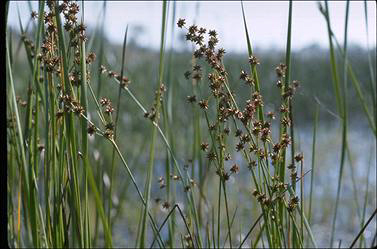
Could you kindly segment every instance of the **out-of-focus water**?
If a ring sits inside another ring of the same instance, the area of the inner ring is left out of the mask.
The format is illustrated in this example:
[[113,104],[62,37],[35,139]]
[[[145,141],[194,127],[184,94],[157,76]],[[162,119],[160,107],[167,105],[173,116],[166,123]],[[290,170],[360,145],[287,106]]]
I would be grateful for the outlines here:
[[[367,185],[369,179],[368,196],[368,202],[366,207],[365,220],[369,217],[376,207],[376,140],[368,127],[364,128],[350,127],[348,134],[348,140],[352,164],[347,156],[344,165],[340,200],[338,210],[334,245],[338,246],[340,242],[342,247],[348,247],[360,229],[360,217],[364,203]],[[330,242],[331,226],[335,208],[336,193],[339,174],[341,151],[341,127],[337,124],[320,125],[317,129],[317,134],[314,175],[311,225],[314,236],[319,247],[328,247]],[[240,164],[240,173],[231,177],[228,183],[228,195],[231,213],[237,208],[234,228],[237,234],[246,234],[249,226],[254,222],[259,212],[258,205],[251,193],[252,186],[251,177],[244,162],[240,156],[234,155],[235,160]],[[296,129],[296,152],[304,152],[304,173],[312,168],[312,149],[313,129],[309,127]],[[128,214],[123,221],[121,217],[116,221],[115,230],[114,244],[119,246],[130,243],[130,237],[136,236],[134,232],[130,232],[130,215]],[[214,177],[206,186],[208,200],[217,206],[218,179]],[[367,247],[369,246],[376,232],[376,222],[372,221],[364,232]],[[305,210],[308,212],[311,172],[304,177]],[[152,186],[152,198],[159,197],[163,199],[164,191]],[[164,175],[164,163],[157,163],[155,169],[155,176]],[[151,209],[161,217],[166,217],[167,213],[156,204]],[[211,208],[204,206],[203,211],[204,217],[210,219]],[[183,208],[184,198],[182,193],[178,193],[178,200]],[[355,187],[352,183],[351,171],[355,181]],[[299,183],[297,183],[298,195],[299,197]],[[355,200],[355,196],[357,196],[358,206]],[[231,167],[232,161],[227,167]],[[226,221],[224,215],[224,227]],[[212,168],[211,174],[215,172]],[[177,221],[181,220],[177,216]],[[125,204],[131,206],[132,204]]]
[[[340,240],[342,248],[350,245],[360,229],[360,217],[362,213],[368,181],[368,201],[366,206],[365,219],[369,217],[376,207],[376,139],[368,128],[349,127],[348,140],[352,164],[347,156],[344,166],[340,200],[339,204],[334,245],[338,246]],[[317,133],[314,175],[311,226],[318,247],[328,247],[330,242],[331,226],[334,213],[336,194],[339,174],[341,151],[341,126],[337,124],[327,124],[318,126]],[[253,187],[250,174],[245,163],[240,155],[236,153],[233,161],[227,163],[226,167],[229,168],[235,161],[240,167],[240,171],[237,175],[231,176],[227,186],[230,213],[233,214],[237,208],[234,224],[234,233],[244,235],[260,213],[259,205],[251,194]],[[133,184],[127,188],[127,197],[123,201],[122,214],[115,219],[113,231],[113,244],[118,247],[133,246],[137,232],[139,215],[142,210],[141,202],[135,192]],[[151,211],[160,225],[169,212],[160,206],[165,199],[165,189],[160,189],[157,180],[159,176],[165,176],[165,161],[156,160],[154,175],[156,179],[152,182],[151,195],[152,202]],[[313,131],[311,126],[307,128],[298,128],[295,133],[296,151],[304,153],[304,173],[312,168],[312,147]],[[218,178],[212,167],[209,173],[212,177],[206,183],[204,191],[208,200],[213,206],[217,208]],[[369,224],[364,233],[367,247],[369,246],[376,232],[376,219]],[[304,177],[305,210],[308,211],[308,205],[309,201],[311,172]],[[172,184],[177,184],[177,201],[182,210],[185,211],[185,200],[181,183],[176,183],[172,180]],[[211,220],[211,206],[204,205],[202,209],[204,220]],[[143,186],[145,174],[141,171],[135,174],[139,186]],[[177,212],[176,222],[179,227],[178,231],[185,235],[183,223]],[[118,175],[117,181],[123,182],[128,175],[124,172]],[[116,200],[124,190],[115,188],[114,195]],[[162,231],[163,237],[167,238],[167,225]],[[226,216],[223,212],[223,225],[226,226]],[[181,167],[187,162],[178,159]],[[155,202],[154,198],[161,198],[160,204]],[[297,195],[300,196],[299,189],[299,183],[297,183]],[[197,188],[194,195],[199,196]],[[225,240],[226,233],[224,232],[222,239]],[[153,241],[150,235],[147,240]],[[352,181],[352,172],[354,180],[355,186]],[[43,200],[43,185],[41,195]],[[187,172],[192,172],[190,167]],[[151,229],[148,234],[153,234]],[[287,160],[290,160],[289,154]]]

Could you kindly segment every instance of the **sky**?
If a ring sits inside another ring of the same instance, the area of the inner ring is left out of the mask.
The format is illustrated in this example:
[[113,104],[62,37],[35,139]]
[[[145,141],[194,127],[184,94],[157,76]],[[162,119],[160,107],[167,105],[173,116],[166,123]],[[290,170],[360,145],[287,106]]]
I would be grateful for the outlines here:
[[[103,3],[99,1],[85,1],[85,22],[88,27],[95,27],[104,19],[105,34],[111,42],[122,43],[126,26],[129,25],[129,37],[142,46],[158,49],[160,45],[162,6],[162,1],[113,1],[107,2],[105,17],[103,19]],[[219,34],[220,46],[224,47],[226,51],[243,52],[247,50],[247,45],[244,30],[240,1],[184,1],[177,1],[175,23],[178,18],[184,18],[189,26],[194,23],[208,29],[215,29]],[[251,40],[253,46],[265,49],[285,49],[286,43],[289,1],[245,1],[244,5],[247,23]],[[293,1],[292,30],[292,49],[297,50],[313,44],[317,44],[322,47],[328,47],[328,37],[325,19],[318,10],[317,1]],[[367,45],[364,5],[364,1],[351,1],[350,6],[348,30],[348,44],[356,44],[363,47]],[[332,28],[338,40],[342,43],[344,38],[344,29],[346,1],[329,1],[330,17]],[[8,22],[14,27],[18,27],[17,5],[18,6],[23,24],[26,25],[29,15],[28,3],[19,1],[10,3]],[[376,1],[367,1],[369,42],[370,47],[376,47]],[[179,39],[184,33],[175,24],[173,44],[174,48],[179,49],[191,47],[188,42],[183,42]],[[173,3],[172,0],[169,4],[167,47],[171,47],[171,40]],[[37,2],[32,2],[33,9],[37,10]]]

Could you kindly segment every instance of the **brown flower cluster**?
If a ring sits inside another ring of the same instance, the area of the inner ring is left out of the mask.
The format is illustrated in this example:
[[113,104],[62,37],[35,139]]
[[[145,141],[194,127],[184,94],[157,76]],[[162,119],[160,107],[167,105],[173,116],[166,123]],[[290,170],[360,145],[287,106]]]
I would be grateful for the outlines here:
[[63,111],[59,109],[56,115],[58,119],[59,118],[62,117],[64,113],[67,113],[72,112],[78,116],[82,115],[85,111],[81,104],[75,99],[68,94],[65,94],[59,97],[59,102],[63,104]]
[[[211,95],[197,102],[198,97],[194,95],[186,97],[189,103],[197,103],[206,116],[209,131],[213,139],[210,152],[206,150],[211,146],[207,143],[201,143],[201,150],[206,151],[208,160],[216,165],[216,174],[224,181],[228,180],[230,175],[239,172],[240,168],[236,163],[232,166],[229,173],[225,171],[222,160],[226,161],[230,159],[230,153],[227,153],[227,144],[224,139],[229,133],[229,125],[235,125],[236,151],[242,153],[247,161],[249,170],[254,171],[256,167],[274,167],[275,176],[269,176],[271,181],[266,181],[268,192],[264,193],[255,190],[253,194],[263,207],[273,208],[273,195],[281,193],[287,190],[287,184],[280,182],[279,168],[288,146],[292,143],[291,138],[286,128],[292,125],[292,121],[290,117],[290,103],[299,85],[299,81],[294,81],[290,84],[285,85],[288,67],[281,62],[275,69],[278,80],[276,84],[280,89],[282,103],[280,107],[280,120],[283,130],[278,142],[274,143],[271,136],[271,123],[276,117],[273,111],[266,112],[264,120],[262,109],[264,105],[263,98],[259,88],[255,69],[261,62],[255,55],[251,55],[248,59],[252,72],[248,73],[241,69],[239,78],[251,89],[250,99],[246,100],[243,108],[238,107],[234,94],[230,89],[230,84],[228,80],[228,74],[223,63],[223,57],[226,50],[216,48],[219,42],[217,32],[193,25],[187,27],[185,19],[179,19],[177,23],[178,27],[187,30],[185,38],[195,45],[193,55],[198,61],[193,65],[192,69],[184,74],[186,79],[192,78],[196,80],[207,80]],[[216,103],[215,107],[216,113],[215,120],[209,120],[207,112],[210,108],[211,103]],[[202,77],[202,71],[199,62],[204,61],[210,68],[207,77]],[[292,198],[289,203],[289,209],[292,210],[298,202],[298,198]],[[294,164],[291,173],[292,182],[297,180],[297,175]],[[294,157],[297,162],[302,161],[302,153]]]
[[105,125],[105,129],[104,136],[109,139],[113,139],[115,126],[112,118],[112,114],[115,110],[112,105],[112,103],[110,99],[103,97],[102,97],[99,102],[99,103],[102,107],[103,111],[105,114],[105,121],[106,121]]
[[99,69],[99,71],[102,75],[103,74],[107,73],[108,77],[111,78],[115,78],[120,84],[122,88],[126,88],[131,82],[128,77],[124,76],[121,80],[121,76],[120,74],[113,71],[107,69],[105,66],[101,65]]
[[159,120],[160,117],[160,113],[156,110],[158,109],[157,102],[158,102],[162,103],[163,99],[164,92],[166,92],[166,88],[164,84],[161,84],[158,90],[155,91],[155,100],[150,110],[145,112],[144,115],[145,118],[149,118],[151,121],[156,122]]

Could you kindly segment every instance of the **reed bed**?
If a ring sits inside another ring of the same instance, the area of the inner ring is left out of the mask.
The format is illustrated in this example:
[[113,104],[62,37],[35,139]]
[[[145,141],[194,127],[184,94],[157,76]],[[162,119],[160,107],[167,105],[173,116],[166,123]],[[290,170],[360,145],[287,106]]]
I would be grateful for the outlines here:
[[[15,50],[12,44],[12,33],[7,31],[6,47],[7,135],[7,215],[8,219],[7,234],[9,247],[80,247],[197,248],[233,248],[254,247],[291,248],[318,247],[319,242],[312,226],[314,213],[312,193],[316,191],[317,155],[318,116],[323,107],[318,103],[314,114],[311,166],[301,150],[298,140],[295,97],[304,86],[291,76],[295,69],[292,53],[295,3],[289,0],[286,48],[283,61],[272,69],[280,102],[275,111],[267,111],[259,71],[263,60],[253,48],[245,11],[242,0],[240,6],[248,51],[244,61],[249,64],[236,75],[238,82],[234,82],[234,73],[225,67],[226,49],[219,47],[221,37],[213,29],[176,16],[177,2],[163,1],[161,12],[161,33],[156,82],[134,82],[127,60],[128,25],[125,29],[120,65],[111,65],[105,40],[95,43],[96,36],[103,37],[104,27],[103,20],[93,36],[88,37],[84,18],[85,2],[49,1],[38,2],[38,11],[33,11],[29,3],[31,17],[25,29],[19,16],[21,38]],[[354,177],[348,131],[349,84],[353,87],[372,134],[376,136],[376,99],[374,91],[365,94],[365,88],[376,89],[375,72],[372,59],[368,57],[370,80],[367,85],[359,80],[348,55],[347,37],[350,6],[347,0],[343,45],[339,43],[332,31],[328,3],[317,5],[327,24],[332,81],[337,113],[341,127],[340,159],[338,165],[332,165],[339,170],[329,247],[336,246],[337,223],[346,158],[350,160],[351,172]],[[350,245],[338,244],[349,247],[369,247],[363,234],[374,218],[376,211],[368,213],[370,161],[365,194],[361,190],[361,183],[352,178],[354,199],[360,227]],[[192,55],[187,57],[188,69],[179,73],[192,93],[185,99],[177,99],[180,88],[177,81],[172,41],[169,53],[165,45],[169,35],[173,42],[174,33],[184,31],[186,42],[192,45]],[[124,106],[125,101],[141,115],[133,117],[146,135],[140,142],[129,140],[122,126],[122,115],[128,111]],[[14,80],[16,63],[21,47],[25,53],[29,78],[20,88]],[[231,182],[241,175],[247,175],[247,200],[237,201],[238,191]],[[118,236],[116,226],[123,223],[123,216],[132,217],[133,223],[126,224],[129,228],[120,232],[127,244],[118,245],[114,242]],[[188,115],[191,121],[186,124],[190,133],[183,134],[175,121],[182,115]],[[235,89],[240,81],[248,96],[246,100],[240,99]],[[143,99],[134,88],[142,84],[150,99]],[[123,147],[135,147],[138,154],[131,158]],[[186,106],[186,114],[174,107],[183,100]],[[106,18],[107,3],[104,2],[100,17]],[[107,97],[108,91],[114,91],[117,97],[114,101]],[[185,148],[183,152],[176,149],[183,139]],[[155,168],[163,161],[162,173]],[[376,235],[374,235],[371,246],[376,245]],[[367,10],[365,2],[365,14],[367,27]],[[246,207],[248,214],[240,214]]]

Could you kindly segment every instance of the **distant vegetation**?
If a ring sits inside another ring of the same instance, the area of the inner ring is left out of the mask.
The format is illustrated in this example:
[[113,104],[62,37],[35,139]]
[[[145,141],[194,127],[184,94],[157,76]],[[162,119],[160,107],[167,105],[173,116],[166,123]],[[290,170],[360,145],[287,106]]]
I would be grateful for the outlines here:
[[[315,96],[324,107],[320,116],[321,121],[333,121],[337,119],[327,111],[336,112],[334,94],[332,89],[329,53],[328,49],[323,48],[314,44],[292,53],[292,66],[296,70],[292,70],[292,78],[300,81],[302,87],[298,93],[294,104],[298,107],[294,114],[297,119],[297,125],[311,125],[316,103]],[[143,91],[146,82],[155,82],[158,68],[159,53],[155,50],[139,46],[131,40],[127,47],[126,59],[127,63],[126,68],[134,83],[131,87],[139,93],[138,97],[146,101],[152,97],[154,91]],[[260,59],[259,73],[261,80],[261,88],[269,108],[276,108],[279,103],[279,93],[275,91],[276,79],[273,71],[278,64],[284,60],[285,52],[281,50],[269,50],[256,48],[255,52]],[[190,81],[185,79],[184,75],[191,63],[191,51],[175,51],[171,52],[170,48],[166,48],[166,55],[171,55],[174,66],[172,79],[179,98],[183,100],[191,93]],[[224,63],[229,73],[229,80],[235,92],[240,93],[240,98],[245,100],[248,95],[243,95],[245,86],[239,78],[239,72],[247,67],[247,52],[243,54],[235,53],[225,53],[224,58]],[[116,68],[120,68],[121,63],[122,45],[115,44],[100,36],[100,30],[94,30],[89,27],[88,38],[95,34],[92,50],[98,53],[100,41],[106,44],[106,54],[104,58],[104,65]],[[370,79],[369,75],[368,52],[365,48],[354,45],[348,48],[349,59],[360,82],[368,82]],[[348,102],[350,114],[359,118],[365,119],[360,110],[360,103],[356,101]],[[19,74],[15,75],[15,81],[26,82],[28,71],[24,70]],[[12,32],[14,50],[19,45],[20,33],[16,30]],[[17,60],[14,68],[23,68],[27,66],[27,60]],[[357,98],[354,88],[348,84],[350,99]],[[178,101],[175,110],[180,110],[186,106],[184,101]],[[362,90],[366,92],[371,91],[369,84],[361,84]],[[177,116],[177,122],[187,123],[187,119],[183,116]],[[98,72],[93,70],[92,75],[94,83],[98,78]],[[117,93],[113,91],[107,92],[109,97],[116,97]],[[104,85],[108,85],[111,80],[105,77],[103,79]],[[96,60],[91,68],[97,68],[100,61]],[[21,47],[19,57],[24,56],[24,51]],[[129,110],[131,115],[137,113],[133,108]],[[372,63],[376,63],[376,57],[372,56]],[[376,54],[375,47],[369,53]],[[367,101],[372,105],[372,100],[368,98]],[[15,87],[22,87],[21,83]],[[169,68],[165,68],[166,73]]]

